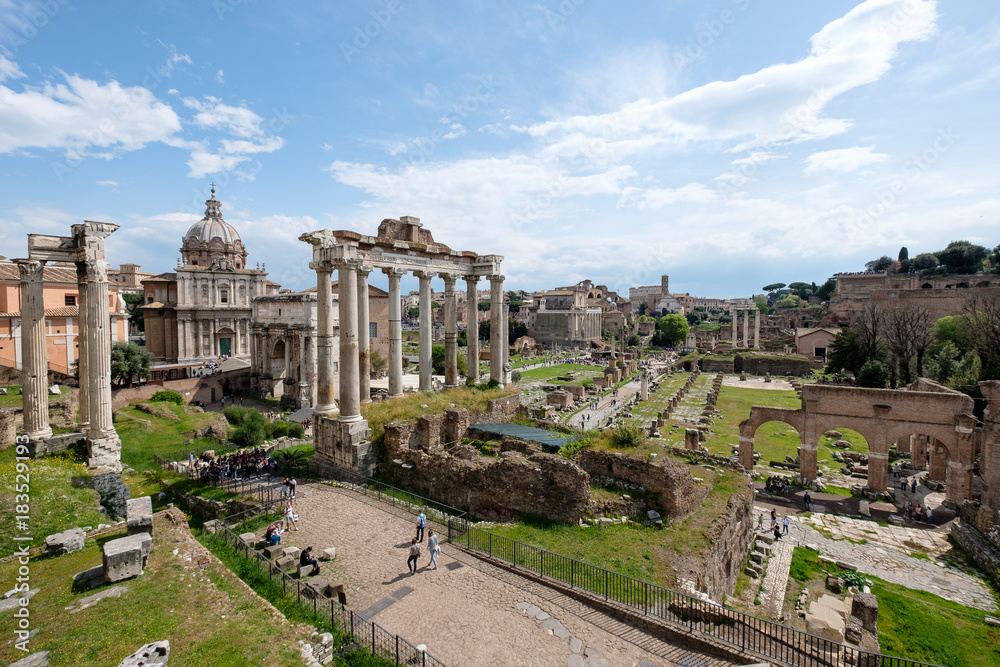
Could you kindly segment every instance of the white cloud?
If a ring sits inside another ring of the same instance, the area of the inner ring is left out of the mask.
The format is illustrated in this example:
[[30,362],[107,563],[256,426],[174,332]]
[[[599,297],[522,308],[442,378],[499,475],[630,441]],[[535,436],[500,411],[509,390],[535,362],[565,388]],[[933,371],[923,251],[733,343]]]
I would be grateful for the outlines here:
[[215,129],[224,129],[235,136],[247,138],[263,135],[262,127],[263,119],[251,110],[245,107],[237,107],[223,103],[220,99],[207,95],[204,102],[192,97],[184,98],[183,102],[185,106],[198,111],[193,120],[199,127]]
[[100,180],[102,181],[97,181],[96,184],[106,186],[117,187],[118,185],[117,181],[111,180]]
[[831,150],[815,153],[806,158],[807,165],[804,170],[805,175],[812,175],[825,172],[849,173],[868,165],[886,161],[891,157],[887,154],[873,152],[874,146],[865,146]]
[[662,208],[669,205],[680,203],[708,203],[719,199],[719,194],[714,190],[706,187],[699,183],[693,183],[677,188],[651,188],[644,191],[636,190],[628,193],[628,199],[635,201],[636,207],[641,210]]
[[216,79],[220,84],[224,84],[225,83],[224,76],[224,71],[221,69],[219,69],[216,74]]
[[0,53],[0,82],[9,79],[21,78],[25,76],[16,63],[9,60]]

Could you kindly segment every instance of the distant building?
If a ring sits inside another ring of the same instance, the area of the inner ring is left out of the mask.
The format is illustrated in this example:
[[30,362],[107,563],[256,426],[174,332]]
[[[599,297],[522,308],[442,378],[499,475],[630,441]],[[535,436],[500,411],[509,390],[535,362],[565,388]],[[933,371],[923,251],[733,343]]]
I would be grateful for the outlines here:
[[[64,374],[71,374],[73,364],[79,357],[77,337],[79,333],[79,294],[76,268],[71,265],[54,264],[45,266],[43,273],[43,294],[46,322],[46,344],[49,369]],[[21,300],[20,276],[18,266],[12,262],[0,261],[0,365],[21,369],[22,365],[20,304]],[[127,312],[118,290],[112,283],[109,287],[108,315],[110,319],[111,341],[126,340],[126,328]]]
[[795,340],[796,352],[812,360],[825,362],[828,356],[832,342],[841,329],[834,327],[816,327],[812,328],[795,328]]
[[119,269],[108,269],[109,285],[117,287],[120,293],[141,293],[145,290],[142,285],[142,281],[148,278],[152,278],[155,274],[141,271],[140,265],[127,263],[121,264]]
[[277,294],[280,286],[266,279],[267,272],[261,268],[253,269],[247,267],[247,252],[237,231],[222,218],[220,201],[216,201],[214,187],[211,198],[206,201],[205,217],[190,227],[183,237],[179,263],[175,271],[161,274],[143,280],[145,299],[144,311],[146,346],[153,359],[153,379],[173,379],[189,375],[191,368],[223,356],[250,360],[250,332],[253,297]]
[[633,312],[638,313],[642,303],[647,303],[647,313],[658,312],[662,314],[686,314],[697,310],[707,312],[714,308],[730,309],[730,300],[692,296],[688,293],[670,293],[669,288],[669,276],[662,274],[660,286],[644,286],[629,288],[629,298]]

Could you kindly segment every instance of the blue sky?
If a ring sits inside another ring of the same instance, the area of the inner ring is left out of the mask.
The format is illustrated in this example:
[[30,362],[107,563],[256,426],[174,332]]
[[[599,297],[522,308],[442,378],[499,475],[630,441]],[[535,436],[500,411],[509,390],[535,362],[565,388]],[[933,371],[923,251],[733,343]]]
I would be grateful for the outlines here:
[[502,254],[509,288],[542,289],[590,278],[620,291],[670,275],[672,290],[707,296],[748,296],[770,282],[821,281],[838,270],[860,270],[866,260],[907,247],[913,255],[964,238],[992,247],[1000,243],[997,112],[1000,77],[1000,6],[995,1],[869,0],[810,2],[744,0],[602,3],[591,0],[437,3],[401,0],[343,3],[237,0],[106,2],[0,0],[0,255],[24,256],[28,232],[66,234],[69,225],[88,218],[122,225],[107,242],[110,263],[135,262],[157,273],[174,268],[183,231],[202,216],[210,182],[216,182],[225,217],[242,234],[253,264],[264,261],[272,279],[294,289],[314,283],[301,233],[325,227],[374,232],[382,218],[413,215],[453,249]]

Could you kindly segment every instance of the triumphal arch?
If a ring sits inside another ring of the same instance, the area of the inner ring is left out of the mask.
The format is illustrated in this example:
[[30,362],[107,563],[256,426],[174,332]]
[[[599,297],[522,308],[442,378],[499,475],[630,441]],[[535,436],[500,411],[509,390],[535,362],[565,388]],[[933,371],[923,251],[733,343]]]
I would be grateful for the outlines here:
[[[400,278],[410,272],[419,278],[419,390],[432,390],[431,361],[431,280],[437,276],[444,281],[445,345],[445,388],[458,386],[457,304],[455,286],[458,279],[466,280],[468,295],[468,378],[477,383],[479,354],[476,288],[481,277],[489,280],[491,286],[490,355],[490,378],[503,386],[507,381],[507,326],[504,317],[503,276],[500,272],[502,256],[455,250],[435,241],[416,217],[405,216],[382,221],[375,237],[351,231],[326,229],[300,235],[300,240],[312,245],[313,255],[310,265],[317,275],[317,401],[314,426],[315,453],[313,466],[320,472],[325,464],[371,474],[375,462],[370,450],[371,431],[360,412],[361,402],[370,400],[368,328],[357,323],[368,322],[368,276],[376,268],[389,277],[389,397],[402,395],[402,342]],[[332,315],[332,271],[338,272],[339,294],[339,408],[335,402],[334,379],[334,323]]]

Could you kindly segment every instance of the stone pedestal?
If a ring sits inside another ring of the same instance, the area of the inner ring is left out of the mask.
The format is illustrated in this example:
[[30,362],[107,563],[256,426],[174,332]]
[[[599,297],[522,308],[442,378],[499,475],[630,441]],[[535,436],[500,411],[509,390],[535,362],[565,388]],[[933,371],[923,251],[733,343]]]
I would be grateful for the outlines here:
[[868,463],[868,487],[873,490],[879,492],[883,492],[887,490],[888,478],[888,456],[886,453],[870,451]]
[[366,420],[351,421],[347,422],[318,414],[314,423],[315,435],[315,457],[337,467],[356,471],[368,477],[374,472],[375,459],[370,440],[372,432]]

